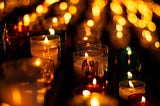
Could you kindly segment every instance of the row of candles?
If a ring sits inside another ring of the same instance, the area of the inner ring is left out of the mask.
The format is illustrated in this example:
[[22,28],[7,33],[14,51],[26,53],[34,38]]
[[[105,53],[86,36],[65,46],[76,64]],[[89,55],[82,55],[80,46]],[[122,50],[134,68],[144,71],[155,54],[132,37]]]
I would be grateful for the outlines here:
[[[55,74],[55,71],[58,71],[58,67],[60,59],[60,50],[61,52],[60,45],[61,42],[60,35],[55,35],[55,31],[53,29],[49,29],[51,34],[45,35],[30,36],[30,41],[29,39],[30,45],[31,57],[24,58],[13,61],[7,62],[2,63],[2,67],[4,74],[4,79],[0,81],[0,85],[2,89],[0,91],[1,97],[1,106],[13,106],[11,105],[18,106],[43,106],[45,98],[46,92],[49,89],[51,89],[51,83],[53,82]],[[32,81],[32,77],[34,78],[33,82],[30,81]],[[14,69],[16,68],[17,70]]]
[[[103,68],[105,62],[104,57],[106,56],[98,54],[98,50],[95,51],[97,52],[93,52],[91,48],[91,50],[86,49],[88,50],[82,50],[79,52],[76,51],[73,55],[74,61],[74,70],[77,76],[75,77],[78,79],[78,83],[85,80],[84,85],[83,84],[73,89],[73,95],[81,95],[85,97],[87,92],[87,95],[90,95],[95,92],[98,93],[108,95],[108,94],[105,88],[109,87],[108,84],[108,80],[104,81],[101,80],[106,80],[101,78],[104,77],[104,70],[105,72],[104,66]],[[154,105],[150,102],[146,100],[146,83],[140,80],[131,78],[134,77],[130,71],[127,72],[128,76],[128,79],[127,79],[120,81],[118,87],[120,100],[125,101],[131,106],[152,106]],[[128,65],[130,65],[132,61],[130,57],[132,56],[132,51],[130,47],[127,47],[127,53],[126,53],[128,57],[127,60]],[[93,73],[89,75],[90,74],[84,74],[86,73],[84,72],[89,70],[90,72],[93,71]],[[113,106],[117,106],[117,102],[113,103],[116,104]],[[103,82],[103,84],[99,83],[96,82]],[[96,71],[99,73],[101,74],[96,74]],[[85,82],[88,80],[88,81],[86,84]],[[92,68],[92,64],[93,62],[93,66]],[[92,78],[92,82],[91,84],[91,80]],[[99,106],[101,105],[97,105],[95,106]],[[95,64],[98,63],[98,65]],[[88,53],[91,52],[93,53]],[[102,98],[98,98],[100,99]],[[102,100],[98,100],[100,101]],[[108,60],[107,61],[108,63]],[[90,66],[87,66],[88,65]],[[96,66],[96,69],[95,68]]]
[[[85,79],[87,76],[87,79],[91,79],[89,81],[93,80],[92,84],[90,81],[84,88],[84,85],[81,89],[77,89],[81,91],[80,93],[84,96],[86,95],[85,93],[86,91],[89,92],[89,95],[94,92],[102,94],[105,89],[104,88],[101,84],[97,84],[97,81],[101,82],[102,78],[104,75],[104,71],[107,71],[106,67],[104,67],[108,61],[109,60],[105,58],[109,55],[107,54],[102,54],[105,52],[97,49],[93,49],[94,47],[91,47],[93,45],[89,45],[89,47],[86,47],[87,49],[76,51],[73,55],[74,61],[74,69],[76,74],[76,78],[77,78],[79,82],[81,79]],[[54,32],[53,33],[49,35],[31,36],[30,39],[30,47],[32,56],[37,57],[39,57],[49,59],[54,61],[54,67],[58,67],[59,56],[61,51],[60,48],[60,36],[55,35],[54,30],[50,28],[50,32]],[[142,100],[141,102],[137,101],[135,102],[143,106],[148,106],[148,102],[145,101],[145,96],[144,98],[145,90],[145,83],[141,81],[137,80],[126,80],[119,83],[119,96],[124,99],[127,100],[129,99],[130,102],[131,99],[135,99],[130,95],[138,94],[142,94]],[[127,53],[128,55],[128,63],[129,65],[131,61],[130,58],[132,54],[132,52],[130,48],[129,49]],[[107,83],[109,82],[105,81],[105,87],[109,87],[108,86]],[[88,49],[90,46],[92,49]],[[73,91],[75,94],[75,89]],[[137,96],[133,96],[136,98],[137,98]],[[117,102],[115,103],[116,105],[115,106],[117,105]]]

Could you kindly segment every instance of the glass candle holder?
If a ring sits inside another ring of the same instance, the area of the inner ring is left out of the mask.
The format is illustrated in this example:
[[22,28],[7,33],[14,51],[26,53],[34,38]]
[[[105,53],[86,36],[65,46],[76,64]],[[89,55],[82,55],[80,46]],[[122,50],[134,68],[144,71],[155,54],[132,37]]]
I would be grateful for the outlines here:
[[31,57],[29,58],[25,58],[10,60],[4,62],[1,66],[3,74],[3,78],[4,79],[0,80],[0,97],[3,102],[6,102],[14,106],[43,106],[45,94],[46,94],[46,90],[48,90],[51,88],[51,84],[54,79],[54,70],[53,61],[47,59]]
[[34,57],[38,57],[43,58],[50,59],[54,61],[54,66],[55,64],[54,68],[57,68],[59,63],[61,51],[60,42],[60,36],[56,35],[40,35],[38,36],[31,36],[30,39],[30,45],[31,55]]
[[89,77],[92,78],[96,76],[103,77],[104,73],[104,61],[103,56],[104,56],[102,51],[98,50],[80,50],[82,51],[78,51],[74,52],[73,56],[74,60],[74,69],[77,81],[78,80],[83,79],[88,77],[89,79]]
[[[119,84],[119,95],[122,99],[127,100],[128,100],[129,95],[137,93],[145,93],[145,83],[139,80],[123,80],[125,81],[121,81]],[[132,83],[132,85],[129,84],[129,81],[133,82]]]

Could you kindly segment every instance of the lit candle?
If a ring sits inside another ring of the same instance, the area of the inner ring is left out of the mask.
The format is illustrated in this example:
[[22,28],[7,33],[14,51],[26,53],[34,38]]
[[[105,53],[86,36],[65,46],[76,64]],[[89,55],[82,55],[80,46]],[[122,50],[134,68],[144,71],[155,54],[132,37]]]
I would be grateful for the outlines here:
[[74,52],[73,56],[74,60],[74,68],[76,76],[77,81],[78,80],[81,80],[85,78],[93,78],[95,76],[103,76],[104,74],[104,69],[103,56],[103,52],[96,50],[83,50],[75,52]]
[[58,62],[60,51],[60,37],[56,35],[42,35],[38,36],[34,36],[30,37],[30,46],[31,54],[33,57],[37,57],[50,59],[54,61],[54,66],[55,68],[58,67]]
[[138,94],[134,94],[130,96],[129,95],[129,100],[130,106],[153,106],[153,104],[149,103],[151,102],[146,101],[146,99],[144,95],[145,94],[140,93],[142,94],[136,93]]
[[139,93],[145,93],[145,83],[141,81],[137,80],[123,80],[125,81],[121,81],[119,84],[119,96],[122,98],[126,100],[128,100],[128,96],[132,94]]
[[87,87],[88,90],[92,92],[102,92],[103,91],[102,87],[98,84],[97,83],[96,77],[95,79],[94,77],[91,85],[90,83]]

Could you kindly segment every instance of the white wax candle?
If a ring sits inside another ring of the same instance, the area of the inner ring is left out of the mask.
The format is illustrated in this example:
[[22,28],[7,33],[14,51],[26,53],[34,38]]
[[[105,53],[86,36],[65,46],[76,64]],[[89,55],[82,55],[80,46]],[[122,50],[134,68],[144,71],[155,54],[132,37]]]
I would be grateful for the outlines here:
[[[43,36],[34,36],[30,38],[30,43],[31,55],[35,57],[47,58],[48,59],[54,60],[55,67],[56,66],[58,65],[58,59],[60,52],[59,54],[60,50],[60,37],[55,35],[49,35],[51,36],[47,35],[49,36],[45,35],[41,35]],[[46,37],[48,37],[47,39],[46,41]]]
[[127,100],[129,95],[137,93],[145,93],[145,83],[141,81],[137,80],[131,80],[134,86],[134,87],[129,86],[129,80],[123,80],[125,81],[121,81],[119,84],[119,96],[124,99]]

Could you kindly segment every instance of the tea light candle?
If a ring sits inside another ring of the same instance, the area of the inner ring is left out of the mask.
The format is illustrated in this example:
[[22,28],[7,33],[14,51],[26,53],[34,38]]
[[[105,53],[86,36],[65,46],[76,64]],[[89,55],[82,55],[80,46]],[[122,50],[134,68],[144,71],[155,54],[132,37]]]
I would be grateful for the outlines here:
[[60,49],[60,37],[57,35],[41,35],[39,36],[34,36],[30,37],[30,45],[31,55],[35,57],[45,58],[53,60],[54,62],[55,68],[58,64],[58,60]]
[[102,92],[103,91],[102,87],[98,84],[97,85],[97,81],[95,77],[92,82],[92,84],[89,84],[87,87],[88,90],[92,92]]
[[149,103],[151,102],[146,101],[146,99],[144,95],[138,94],[134,94],[130,96],[129,95],[129,99],[130,103],[129,101],[130,105],[131,106],[153,106],[153,104]]
[[141,81],[137,80],[123,80],[125,81],[121,81],[119,84],[119,96],[123,99],[128,100],[128,96],[132,94],[139,93],[145,93],[145,83]]

